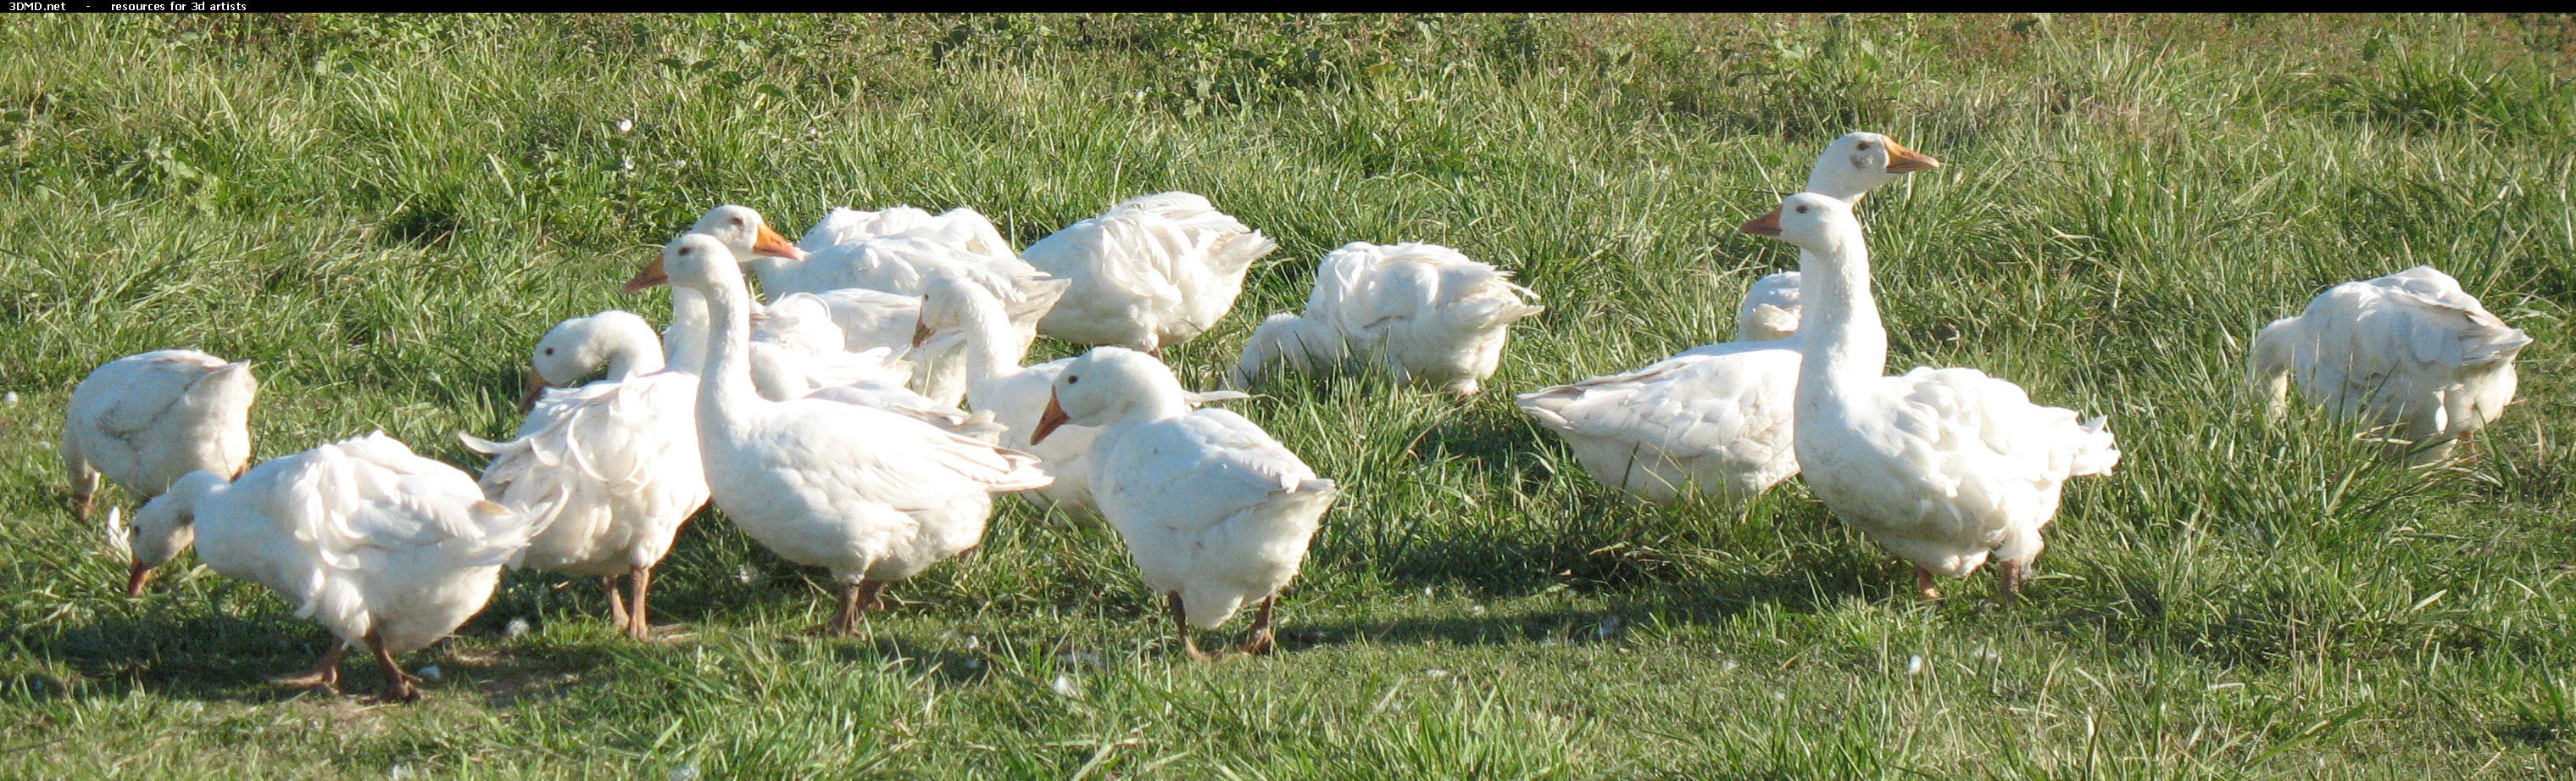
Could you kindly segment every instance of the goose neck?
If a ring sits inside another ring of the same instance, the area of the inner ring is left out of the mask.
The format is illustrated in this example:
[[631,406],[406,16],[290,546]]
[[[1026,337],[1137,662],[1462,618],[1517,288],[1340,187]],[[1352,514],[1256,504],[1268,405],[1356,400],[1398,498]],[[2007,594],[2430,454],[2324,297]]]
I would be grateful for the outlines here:
[[1854,382],[1883,376],[1886,359],[1886,334],[1872,293],[1869,257],[1855,227],[1840,232],[1823,253],[1801,249],[1802,321],[1798,334],[1804,359],[1801,375],[1802,386],[1809,378],[1833,383]]
[[751,374],[750,346],[751,326],[749,320],[751,307],[747,291],[738,285],[719,289],[701,297],[707,313],[708,332],[703,353],[699,413],[702,420],[730,420],[729,411],[761,401],[754,386]]

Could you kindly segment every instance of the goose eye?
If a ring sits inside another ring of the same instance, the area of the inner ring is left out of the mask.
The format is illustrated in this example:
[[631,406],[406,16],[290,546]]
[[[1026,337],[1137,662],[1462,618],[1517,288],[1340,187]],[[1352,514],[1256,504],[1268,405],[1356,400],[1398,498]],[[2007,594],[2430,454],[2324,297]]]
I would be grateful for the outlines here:
[[1869,151],[1873,146],[1868,142],[1861,142],[1855,147],[1860,151]]
[[732,225],[741,226],[745,224],[744,218],[738,216],[731,219]]
[[678,251],[678,254],[686,256],[692,252],[692,248],[683,248]]
[[556,348],[547,348],[543,350],[543,354],[551,356],[556,353]]
[[1805,206],[1801,206],[1796,208],[1796,213],[1804,214],[1808,212],[1809,208]]
[[1077,376],[1068,376],[1065,381],[1067,385],[1075,384],[1078,383],[1079,377]]

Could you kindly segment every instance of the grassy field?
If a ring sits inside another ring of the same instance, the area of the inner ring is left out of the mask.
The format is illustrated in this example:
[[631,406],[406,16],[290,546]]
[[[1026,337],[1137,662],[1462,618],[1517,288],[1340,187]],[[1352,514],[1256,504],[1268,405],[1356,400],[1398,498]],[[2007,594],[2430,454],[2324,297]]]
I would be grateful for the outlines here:
[[[1067,18],[1063,17],[7,18],[1,24],[0,164],[0,456],[0,776],[21,778],[1756,778],[2563,778],[2576,771],[2576,530],[2567,486],[2576,466],[2576,372],[2565,349],[2576,304],[2576,24],[2565,17]],[[524,352],[557,319],[614,307],[666,318],[666,293],[620,297],[615,285],[708,205],[752,204],[794,234],[832,206],[976,207],[1023,245],[1131,194],[1193,190],[1279,240],[1222,326],[1169,355],[1187,382],[1211,388],[1260,317],[1301,303],[1318,257],[1346,241],[1436,241],[1518,272],[1551,309],[1520,326],[1488,393],[1463,405],[1360,377],[1287,383],[1238,405],[1345,489],[1283,609],[1285,654],[1195,666],[1179,659],[1117,539],[1006,502],[980,552],[897,587],[863,640],[815,641],[798,633],[829,614],[821,573],[786,566],[712,515],[688,527],[656,582],[655,615],[691,634],[640,646],[608,630],[595,584],[520,573],[459,636],[407,661],[442,670],[425,705],[387,708],[263,683],[309,663],[330,637],[266,591],[181,560],[147,598],[129,599],[100,527],[73,519],[54,445],[68,391],[94,365],[148,348],[193,347],[256,361],[265,388],[251,424],[262,459],[380,428],[434,457],[475,467],[454,433],[506,436]],[[1840,527],[1794,482],[1747,506],[1631,503],[1582,474],[1559,443],[1511,408],[1510,394],[1630,367],[1724,336],[1745,284],[1796,262],[1791,247],[1733,231],[1797,186],[1822,143],[1849,129],[1883,130],[1948,163],[1865,203],[1896,368],[1968,365],[2023,383],[2039,401],[2108,414],[2127,456],[2116,476],[2072,485],[2024,603],[1998,611],[1989,577],[1949,583],[1947,602],[1918,602],[1905,565]],[[2329,284],[2435,264],[2539,341],[2522,358],[2524,396],[2468,465],[2412,474],[2313,415],[2272,426],[2239,395],[2245,341]]]

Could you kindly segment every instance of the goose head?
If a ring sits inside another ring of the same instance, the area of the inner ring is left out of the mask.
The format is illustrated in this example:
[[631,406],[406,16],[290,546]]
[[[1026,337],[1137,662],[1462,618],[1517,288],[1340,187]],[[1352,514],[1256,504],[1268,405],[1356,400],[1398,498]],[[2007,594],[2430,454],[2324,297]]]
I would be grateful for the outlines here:
[[193,544],[195,534],[193,524],[195,510],[204,496],[227,483],[223,477],[210,472],[196,471],[183,476],[173,483],[170,489],[147,503],[137,512],[130,528],[124,527],[112,511],[109,523],[112,541],[130,552],[132,557],[127,590],[128,596],[140,596],[157,568]]
[[607,377],[614,380],[661,369],[663,363],[654,329],[639,316],[618,310],[609,310],[590,316],[566,319],[547,332],[531,353],[529,378],[519,401],[520,412],[526,412],[548,387],[572,387],[605,369]]
[[1905,147],[1890,137],[1875,132],[1859,131],[1836,138],[1820,156],[1811,171],[1806,190],[1854,203],[1872,190],[1900,178],[1907,173],[1939,168],[1942,164],[1936,159]]
[[691,290],[716,298],[718,293],[729,288],[748,293],[738,258],[721,240],[708,234],[692,232],[678,237],[665,246],[660,255],[626,283],[625,290],[632,292],[662,285]]
[[918,318],[913,346],[920,347],[937,334],[966,331],[995,322],[1008,323],[1008,316],[997,297],[954,268],[941,268],[932,271],[924,281],[924,293]]
[[1073,360],[1054,381],[1050,400],[1030,438],[1033,445],[1040,443],[1057,428],[1068,423],[1098,427],[1143,411],[1159,414],[1186,414],[1188,395],[1166,365],[1147,354],[1125,348],[1101,346]]
[[764,255],[802,261],[805,257],[805,252],[769,226],[758,212],[746,206],[728,204],[716,207],[703,215],[688,232],[716,237],[738,260]]
[[1848,202],[1826,195],[1810,192],[1796,194],[1784,199],[1778,208],[1745,224],[1741,229],[1745,233],[1773,237],[1796,245],[1820,257],[1834,256],[1843,251],[1848,241],[1856,236],[1857,225]]

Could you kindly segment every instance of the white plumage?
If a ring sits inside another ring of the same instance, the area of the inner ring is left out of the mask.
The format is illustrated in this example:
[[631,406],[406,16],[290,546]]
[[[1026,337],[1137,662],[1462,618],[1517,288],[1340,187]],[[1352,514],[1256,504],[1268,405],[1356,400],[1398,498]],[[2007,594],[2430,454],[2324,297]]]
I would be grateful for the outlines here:
[[1037,270],[1072,281],[1072,287],[1039,324],[1040,333],[1077,344],[1116,345],[1159,354],[1162,348],[1190,340],[1214,325],[1232,308],[1249,265],[1277,248],[1275,243],[1236,219],[1216,210],[1203,196],[1176,191],[1134,198],[1116,205],[1102,215],[1077,222],[1031,245],[1021,256]]
[[416,455],[402,443],[378,432],[266,461],[229,484],[215,472],[192,472],[136,515],[133,545],[138,570],[166,562],[193,535],[200,559],[219,573],[264,584],[295,606],[297,615],[321,622],[340,640],[315,671],[286,681],[327,687],[336,684],[338,658],[361,641],[371,645],[389,678],[388,698],[415,699],[418,694],[393,657],[441,640],[485,605],[497,582],[500,566],[526,546],[530,529],[526,519],[487,499],[471,477],[451,466]]
[[1758,279],[1747,291],[1738,307],[1736,342],[1761,342],[1787,339],[1797,331],[1800,320],[1800,273],[1795,271],[1772,273]]
[[2072,476],[2108,474],[2121,456],[2101,417],[2083,422],[2073,410],[2032,404],[2018,386],[1971,369],[1916,369],[1900,377],[1883,376],[1887,339],[1871,292],[1869,257],[1859,225],[1843,200],[1803,192],[1786,199],[1778,210],[1745,226],[1747,232],[1776,236],[1801,246],[1804,304],[1795,410],[1795,451],[1809,489],[1846,523],[1915,565],[1922,594],[1937,597],[1931,578],[1964,576],[1994,558],[2006,603],[2013,598],[2042,547],[2041,531],[2057,513],[2063,483]]
[[91,517],[102,477],[126,490],[138,503],[158,495],[182,474],[202,470],[231,476],[240,472],[252,454],[246,420],[259,388],[247,362],[232,362],[195,350],[160,350],[121,358],[95,369],[75,387],[68,405],[60,451],[82,520]]
[[[1567,441],[1577,460],[1595,478],[1648,501],[1673,501],[1692,489],[1735,500],[1753,496],[1799,472],[1794,449],[1794,397],[1801,358],[1797,344],[1789,341],[1801,324],[1801,274],[1793,271],[1769,274],[1751,285],[1738,308],[1736,340],[1699,346],[1645,368],[1523,394],[1516,401],[1521,408]],[[1809,191],[1851,203],[1908,172],[1939,167],[1939,162],[1876,133],[1854,132],[1836,139],[1818,158],[1809,175]]]
[[1524,300],[1537,294],[1510,281],[1511,274],[1442,246],[1416,242],[1386,246],[1354,241],[1324,256],[1303,314],[1275,314],[1255,329],[1228,381],[1242,388],[1270,366],[1283,362],[1300,373],[1333,368],[1348,361],[1382,371],[1402,382],[1433,383],[1458,396],[1473,395],[1495,370],[1512,323],[1545,310]]
[[1035,457],[947,431],[920,420],[872,407],[809,398],[772,403],[751,388],[749,358],[751,302],[737,260],[713,237],[690,233],[669,244],[648,274],[706,295],[712,325],[696,409],[701,458],[714,504],[745,532],[787,561],[828,568],[844,584],[842,608],[832,627],[841,634],[855,631],[859,614],[877,606],[876,594],[887,582],[908,578],[979,543],[994,494],[1034,489],[1049,483]]
[[[592,356],[627,355],[645,365],[609,369],[609,379],[551,393],[533,405],[514,440],[499,443],[459,434],[468,448],[491,457],[479,482],[488,497],[524,516],[533,530],[530,544],[512,566],[605,578],[614,623],[640,640],[651,635],[647,599],[652,569],[666,554],[683,522],[708,500],[693,418],[698,380],[694,374],[661,369],[662,355],[647,326],[631,314],[613,311],[592,317],[612,322],[635,321],[619,327],[573,329],[586,338],[572,345],[557,344],[552,332],[534,356],[542,376],[556,355]],[[586,377],[595,367],[557,364],[556,373]],[[616,578],[628,577],[632,599],[620,599]]]
[[2336,419],[2358,421],[2414,446],[2418,464],[2447,459],[2455,445],[2498,417],[2514,398],[2518,381],[2513,361],[2533,339],[2494,316],[2448,275],[2425,265],[2377,278],[2337,285],[2315,298],[2302,315],[2278,320],[2261,329],[2254,342],[2248,381],[2276,417],[2285,412],[2290,381],[2295,378],[2302,395]]
[[1271,618],[1275,596],[1297,573],[1321,518],[1337,496],[1336,488],[1258,426],[1229,410],[1191,409],[1186,392],[1167,367],[1144,353],[1104,346],[1076,359],[1054,380],[1052,400],[1033,437],[1043,444],[1056,427],[1069,423],[1098,427],[1091,449],[1091,489],[1103,516],[1120,533],[1149,587],[1166,596],[1189,655],[1199,657],[1187,625],[1214,629],[1250,602],[1262,604],[1247,650],[1259,652],[1272,646]]
[[[1041,444],[1030,441],[1051,394],[1052,383],[1074,359],[1064,359],[1021,367],[1029,342],[1014,331],[1000,302],[980,287],[948,273],[931,278],[928,293],[923,299],[922,322],[933,340],[953,338],[962,342],[968,381],[967,404],[980,414],[988,414],[1005,429],[999,444],[1039,456],[1042,469],[1055,479],[1053,483],[1028,495],[1047,505],[1065,510],[1077,520],[1093,520],[1098,512],[1089,488],[1089,450],[1094,430],[1089,426],[1063,425]],[[1191,406],[1245,396],[1239,392],[1185,393]]]

